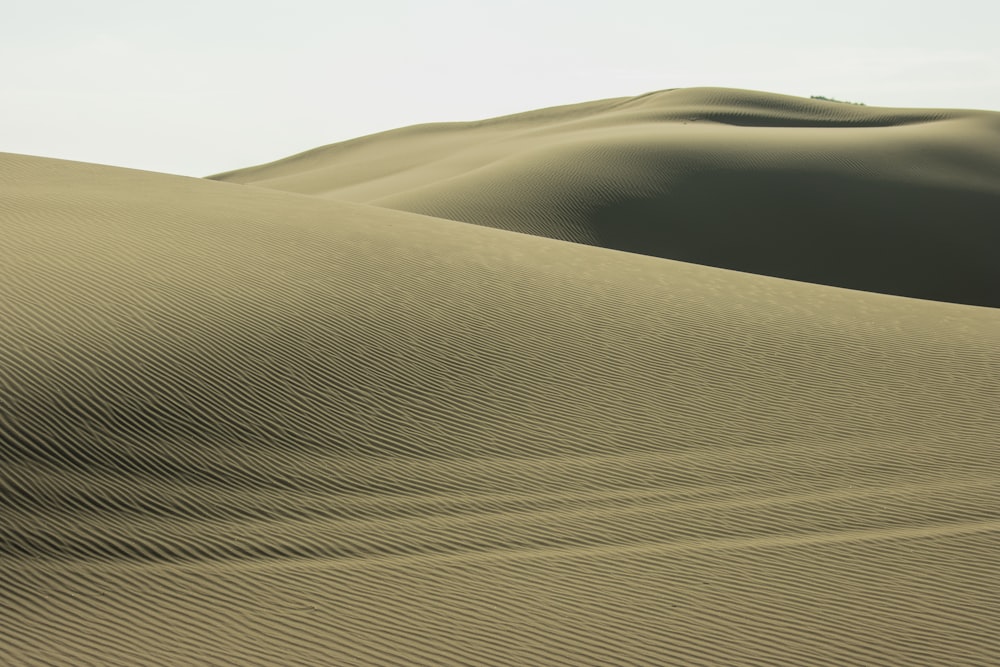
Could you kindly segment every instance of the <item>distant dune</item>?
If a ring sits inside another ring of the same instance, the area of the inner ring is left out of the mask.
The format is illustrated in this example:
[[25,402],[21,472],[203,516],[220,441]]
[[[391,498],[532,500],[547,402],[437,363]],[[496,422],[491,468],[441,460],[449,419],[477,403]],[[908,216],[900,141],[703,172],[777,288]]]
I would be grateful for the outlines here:
[[[991,665],[1000,658],[1000,310],[965,304],[997,302],[997,115],[984,112],[888,110],[738,91],[693,89],[553,109],[477,123],[410,128],[368,137],[216,178],[260,187],[0,153],[0,665]],[[866,288],[856,291],[650,256],[703,257],[708,264]],[[931,296],[935,301],[879,294],[877,290]]]
[[737,90],[701,88],[670,90],[642,96],[558,108],[477,122],[416,126],[328,146],[270,164],[220,175],[216,179],[387,207],[559,239],[760,274],[869,291],[1000,308],[1000,127],[1000,112],[887,109]]

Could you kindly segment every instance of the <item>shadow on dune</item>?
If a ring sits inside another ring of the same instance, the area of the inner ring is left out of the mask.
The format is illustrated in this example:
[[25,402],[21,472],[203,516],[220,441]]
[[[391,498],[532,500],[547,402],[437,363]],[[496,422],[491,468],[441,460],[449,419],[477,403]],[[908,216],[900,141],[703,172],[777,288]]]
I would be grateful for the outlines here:
[[840,176],[833,185],[820,175],[789,171],[753,172],[733,170],[682,175],[668,193],[610,203],[593,211],[590,220],[600,245],[614,249],[748,272],[845,288],[972,305],[1000,307],[1000,268],[994,252],[1000,245],[997,197],[988,194],[931,186],[923,187]]

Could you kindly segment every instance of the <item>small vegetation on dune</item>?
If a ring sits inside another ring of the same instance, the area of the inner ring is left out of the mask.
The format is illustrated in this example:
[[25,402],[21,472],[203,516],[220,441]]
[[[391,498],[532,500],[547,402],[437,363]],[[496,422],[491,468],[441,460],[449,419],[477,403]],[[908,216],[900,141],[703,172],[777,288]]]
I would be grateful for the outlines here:
[[815,100],[819,100],[837,103],[853,105],[860,106],[865,106],[865,103],[845,101],[823,96],[813,95],[809,97]]

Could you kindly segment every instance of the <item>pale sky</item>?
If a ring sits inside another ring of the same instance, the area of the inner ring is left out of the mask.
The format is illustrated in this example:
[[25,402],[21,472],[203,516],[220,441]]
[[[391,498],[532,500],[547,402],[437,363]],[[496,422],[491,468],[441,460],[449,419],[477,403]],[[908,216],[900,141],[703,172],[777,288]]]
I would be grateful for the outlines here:
[[1000,109],[1000,2],[993,0],[914,1],[910,0],[842,0],[829,4],[795,0],[666,2],[662,0],[464,2],[448,0],[370,0],[366,2],[189,0],[154,3],[138,0],[36,0],[7,4],[0,22],[0,150],[197,176],[268,161],[317,146],[415,123],[477,119],[556,105],[690,86],[726,86],[805,96],[819,95],[883,106]]

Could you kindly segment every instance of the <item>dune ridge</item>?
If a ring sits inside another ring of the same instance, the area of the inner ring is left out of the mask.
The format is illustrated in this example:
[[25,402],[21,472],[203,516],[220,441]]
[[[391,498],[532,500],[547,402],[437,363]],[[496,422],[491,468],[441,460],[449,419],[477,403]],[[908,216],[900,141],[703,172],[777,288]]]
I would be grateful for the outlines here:
[[1000,267],[993,249],[1000,244],[1000,113],[987,111],[864,107],[759,92],[713,88],[672,90],[474,122],[416,126],[327,146],[268,164],[218,175],[214,179],[364,203],[558,239],[801,281],[933,300],[1000,307]]
[[[1000,656],[1000,465],[1000,310],[841,289],[685,263],[311,195],[24,156],[0,155],[0,305],[0,536],[0,661],[16,665],[613,664],[863,664],[984,665]],[[574,110],[586,120],[602,103]],[[857,110],[830,109],[834,121]]]

